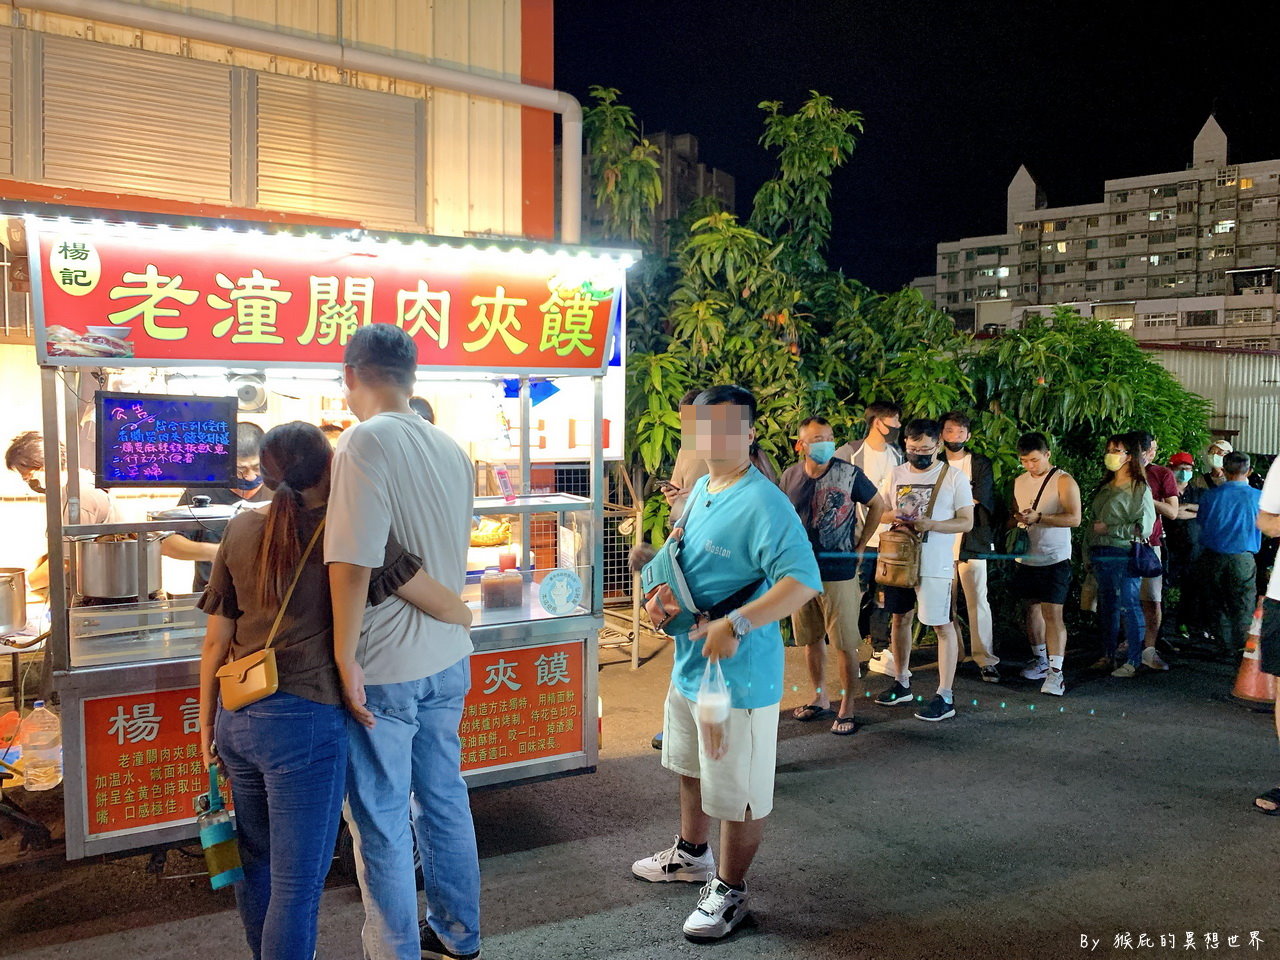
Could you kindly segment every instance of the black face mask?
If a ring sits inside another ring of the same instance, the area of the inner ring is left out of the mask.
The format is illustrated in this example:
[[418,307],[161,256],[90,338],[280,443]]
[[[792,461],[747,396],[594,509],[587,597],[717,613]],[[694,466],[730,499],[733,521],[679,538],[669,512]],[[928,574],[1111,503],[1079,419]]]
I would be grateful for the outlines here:
[[928,470],[935,462],[936,453],[932,454],[911,454],[907,455],[907,461],[915,468],[921,470]]
[[901,427],[890,427],[884,438],[888,444],[895,445],[898,443],[901,433]]
[[966,442],[943,442],[947,450],[954,453],[963,451],[966,446]]

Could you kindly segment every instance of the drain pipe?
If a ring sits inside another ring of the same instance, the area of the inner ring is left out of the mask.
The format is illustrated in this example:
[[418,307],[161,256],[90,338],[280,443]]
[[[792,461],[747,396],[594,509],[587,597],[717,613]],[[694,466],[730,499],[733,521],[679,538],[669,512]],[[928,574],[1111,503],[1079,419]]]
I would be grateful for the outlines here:
[[345,70],[374,74],[548,111],[560,115],[562,124],[560,235],[563,243],[580,243],[582,172],[582,107],[572,95],[556,90],[482,76],[342,45],[114,0],[20,0],[19,7],[104,22],[322,64]]

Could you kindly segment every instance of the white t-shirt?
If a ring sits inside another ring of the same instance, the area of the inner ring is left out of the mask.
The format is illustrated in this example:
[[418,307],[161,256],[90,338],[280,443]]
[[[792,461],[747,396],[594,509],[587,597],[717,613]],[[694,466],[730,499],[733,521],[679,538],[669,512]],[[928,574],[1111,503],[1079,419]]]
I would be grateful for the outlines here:
[[[108,492],[95,486],[95,477],[89,472],[81,470],[79,474],[80,487],[79,524],[90,525],[122,522],[114,501]],[[63,518],[64,522],[69,522],[70,506],[68,502],[68,487],[64,486],[62,490]]]
[[[422,558],[424,572],[459,594],[464,586],[473,507],[474,471],[467,454],[448,434],[414,414],[383,413],[343,433],[334,457],[325,544],[325,562],[343,562],[374,568],[382,565],[387,538],[392,533],[405,549]],[[438,673],[468,655],[474,649],[466,628],[437,621],[402,599],[395,597],[366,611],[357,656],[368,684],[407,682]]]
[[[942,462],[937,462],[929,471],[921,472],[906,464],[895,467],[879,491],[886,505],[884,529],[897,517],[925,517],[932,488],[943,468]],[[953,519],[959,510],[973,505],[972,485],[963,471],[951,466],[939,487],[930,519],[942,521]],[[920,576],[952,579],[954,572],[954,545],[961,535],[930,531],[922,546]]]
[[[1259,507],[1261,511],[1274,514],[1280,514],[1280,459],[1277,459],[1269,470],[1263,486]],[[1280,601],[1280,559],[1273,567],[1266,594],[1269,599]]]
[[[901,456],[897,449],[887,446],[881,450],[875,450],[863,440],[856,444],[846,443],[836,451],[835,456],[859,467],[871,482],[879,491],[887,479],[891,470],[902,462]],[[867,512],[866,504],[857,504],[859,529],[865,523]],[[869,539],[868,546],[875,548],[878,544],[880,532],[878,528]]]

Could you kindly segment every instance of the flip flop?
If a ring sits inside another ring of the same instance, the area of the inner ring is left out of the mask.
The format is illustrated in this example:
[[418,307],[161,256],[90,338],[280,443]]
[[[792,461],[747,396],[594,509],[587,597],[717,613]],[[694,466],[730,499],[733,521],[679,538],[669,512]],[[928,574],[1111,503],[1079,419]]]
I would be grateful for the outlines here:
[[[1254,809],[1265,815],[1272,816],[1280,816],[1280,786],[1269,790],[1261,794],[1255,798]],[[1268,801],[1278,806],[1274,809],[1267,810],[1257,805],[1256,800],[1263,800]]]
[[793,718],[802,722],[808,722],[816,719],[830,711],[815,704],[808,704],[793,711]]
[[[859,728],[856,719],[851,716],[847,717],[838,717],[831,729],[832,734],[839,736],[846,736],[855,734]],[[848,725],[848,729],[837,729],[846,724]]]

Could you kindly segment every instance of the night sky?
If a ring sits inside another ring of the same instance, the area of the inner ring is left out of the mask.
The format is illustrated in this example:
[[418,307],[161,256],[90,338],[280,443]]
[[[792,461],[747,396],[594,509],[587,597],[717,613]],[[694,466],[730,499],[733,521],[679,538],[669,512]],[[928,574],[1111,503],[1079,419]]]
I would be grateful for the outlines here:
[[1232,163],[1280,158],[1280,53],[1269,8],[1224,4],[1048,3],[762,2],[631,0],[621,3],[556,0],[556,85],[585,101],[590,84],[618,87],[648,132],[694,133],[703,161],[735,175],[739,216],[747,216],[756,188],[772,173],[772,160],[758,145],[761,100],[779,99],[792,110],[812,88],[865,115],[865,129],[853,158],[834,180],[832,263],[877,288],[890,290],[932,271],[936,242],[1004,231],[1005,189],[1020,163],[1025,163],[1053,205],[1100,201],[1104,179],[1180,170],[1190,162],[1192,141],[1207,116],[1215,111],[1230,140]]

